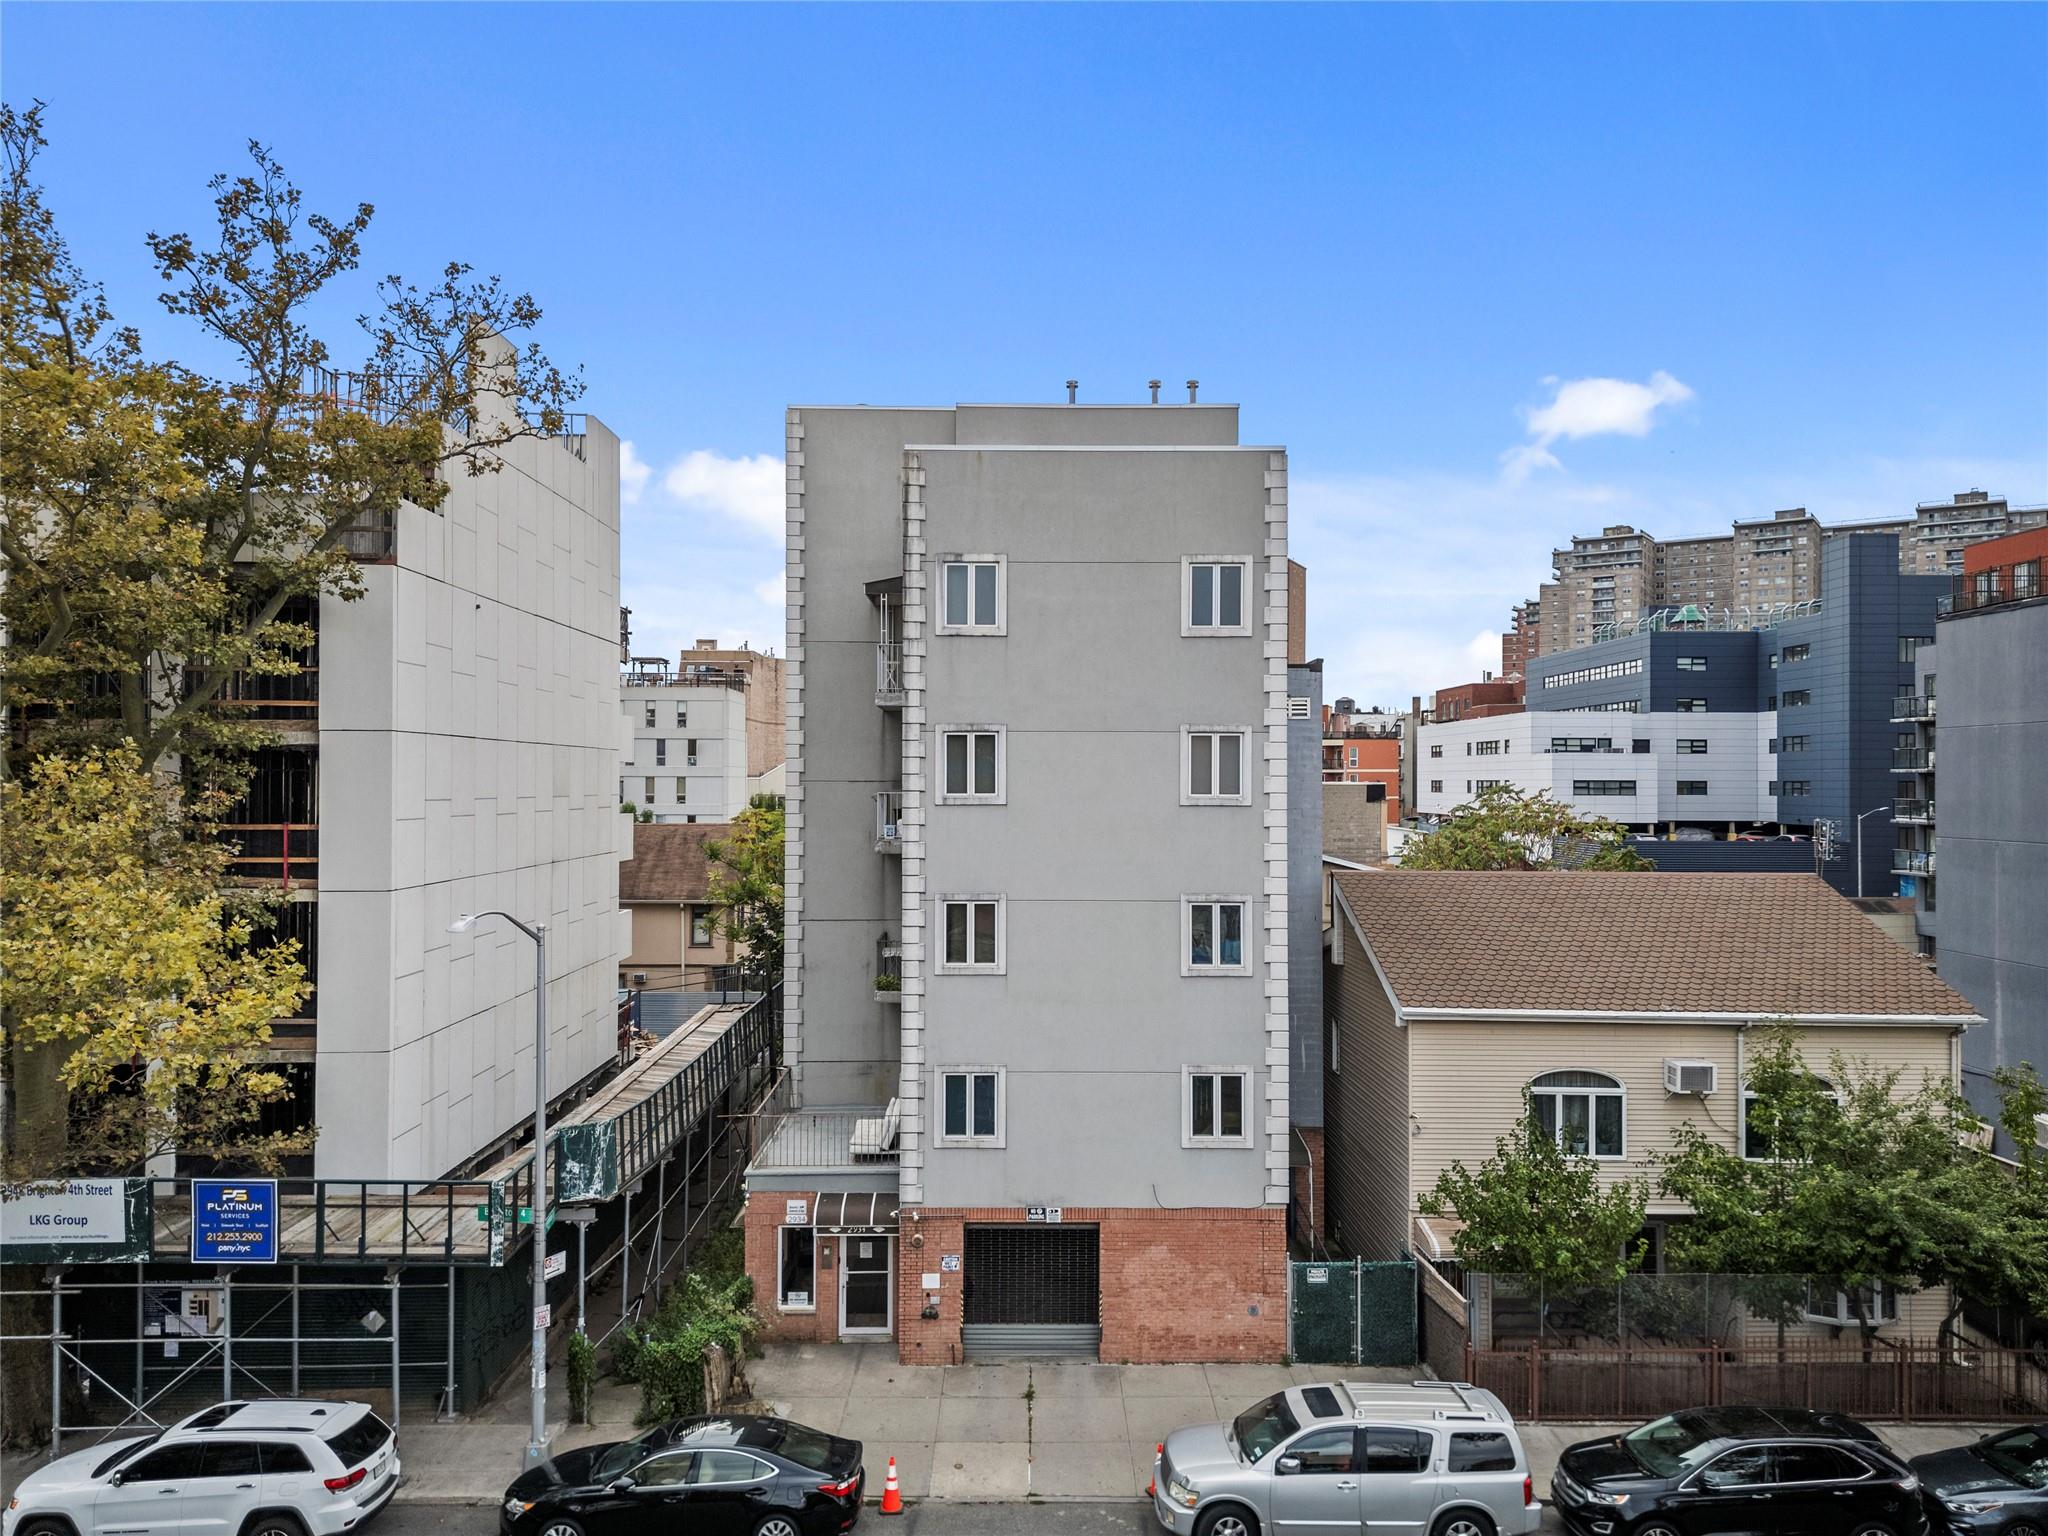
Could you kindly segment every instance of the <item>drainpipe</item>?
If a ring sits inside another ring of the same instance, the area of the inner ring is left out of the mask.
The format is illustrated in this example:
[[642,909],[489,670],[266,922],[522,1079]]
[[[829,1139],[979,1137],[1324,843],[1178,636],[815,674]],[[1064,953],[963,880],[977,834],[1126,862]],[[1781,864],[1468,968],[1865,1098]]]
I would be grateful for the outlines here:
[[1735,1126],[1736,1150],[1739,1156],[1744,1152],[1746,1140],[1744,1105],[1744,1095],[1746,1091],[1745,1056],[1746,1035],[1751,1023],[1745,1022],[1737,1026],[1736,1041],[1736,1101]]

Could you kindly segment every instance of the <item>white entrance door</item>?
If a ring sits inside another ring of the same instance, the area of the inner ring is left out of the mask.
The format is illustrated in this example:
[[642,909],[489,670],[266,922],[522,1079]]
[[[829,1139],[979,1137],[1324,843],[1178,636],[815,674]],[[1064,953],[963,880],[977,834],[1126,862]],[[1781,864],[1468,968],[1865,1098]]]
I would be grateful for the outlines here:
[[892,1332],[893,1300],[893,1240],[885,1236],[848,1234],[840,1238],[839,1299],[839,1330],[842,1336],[887,1336]]

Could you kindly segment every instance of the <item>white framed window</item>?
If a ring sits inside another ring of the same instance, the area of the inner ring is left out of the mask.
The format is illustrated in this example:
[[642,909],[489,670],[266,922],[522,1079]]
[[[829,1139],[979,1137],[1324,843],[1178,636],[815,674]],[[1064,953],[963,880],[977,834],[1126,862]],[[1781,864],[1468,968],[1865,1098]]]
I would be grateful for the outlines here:
[[999,895],[948,895],[938,898],[939,931],[936,970],[938,974],[1006,974],[1005,899]]
[[812,1312],[816,1310],[815,1249],[815,1232],[811,1226],[784,1226],[779,1229],[778,1276],[778,1308],[784,1312]]
[[[688,729],[688,704],[684,701],[677,701],[675,705],[675,724],[678,729]],[[651,717],[648,724],[653,725]]]
[[675,797],[675,803],[680,804],[687,803],[687,780],[679,775],[674,781]]
[[964,1066],[939,1068],[936,1073],[937,1123],[936,1144],[943,1146],[1004,1147],[1006,1135],[1006,1069],[994,1066]]
[[1535,1121],[1540,1131],[1551,1136],[1564,1153],[1601,1159],[1620,1159],[1626,1156],[1626,1093],[1619,1080],[1605,1073],[1567,1069],[1538,1075],[1529,1085]]
[[1251,903],[1242,896],[1193,895],[1182,898],[1181,951],[1181,974],[1186,976],[1251,975]]
[[[1745,1087],[1742,1099],[1742,1154],[1745,1159],[1753,1161],[1768,1161],[1772,1157],[1769,1134],[1766,1130],[1753,1124],[1753,1108],[1756,1098],[1755,1093]],[[1839,1107],[1841,1100],[1839,1091],[1825,1079],[1814,1080],[1828,1098]]]
[[1004,556],[985,554],[955,554],[939,557],[937,634],[1006,635],[1007,605],[1007,562]]
[[1255,599],[1252,587],[1253,562],[1247,557],[1199,555],[1182,559],[1182,636],[1249,636],[1252,632],[1251,611]]
[[656,797],[656,777],[648,776],[643,779],[643,804],[648,807],[652,807]]
[[657,723],[656,711],[657,707],[654,703],[649,703],[644,706],[644,727],[650,729],[655,727]]
[[1184,1068],[1182,1098],[1183,1146],[1191,1148],[1222,1147],[1248,1147],[1252,1145],[1252,1073],[1249,1067],[1192,1066]]
[[938,728],[937,802],[941,804],[1006,804],[1006,730],[995,725],[957,725]]
[[1181,804],[1186,805],[1222,804],[1249,805],[1250,799],[1247,743],[1253,739],[1251,728],[1188,726],[1182,729],[1181,774]]

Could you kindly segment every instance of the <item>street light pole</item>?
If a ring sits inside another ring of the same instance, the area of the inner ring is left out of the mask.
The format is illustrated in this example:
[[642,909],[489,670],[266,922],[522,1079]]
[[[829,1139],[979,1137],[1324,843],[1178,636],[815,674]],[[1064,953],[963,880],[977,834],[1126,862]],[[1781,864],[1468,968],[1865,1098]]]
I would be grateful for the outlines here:
[[[532,1238],[531,1269],[532,1332],[530,1378],[530,1439],[525,1453],[528,1464],[539,1464],[547,1455],[546,1404],[548,1317],[545,1269],[548,1195],[547,1160],[547,994],[548,980],[545,923],[529,924],[501,910],[459,915],[447,930],[452,934],[467,932],[480,918],[501,917],[535,942],[535,1095],[533,1119]],[[516,1203],[513,1212],[515,1234],[518,1220]]]
[[1864,819],[1881,812],[1888,812],[1893,808],[1888,804],[1884,804],[1859,814],[1855,817],[1854,836],[1854,849],[1857,868],[1857,898],[1862,899],[1864,895],[1864,862],[1861,855],[1861,830]]

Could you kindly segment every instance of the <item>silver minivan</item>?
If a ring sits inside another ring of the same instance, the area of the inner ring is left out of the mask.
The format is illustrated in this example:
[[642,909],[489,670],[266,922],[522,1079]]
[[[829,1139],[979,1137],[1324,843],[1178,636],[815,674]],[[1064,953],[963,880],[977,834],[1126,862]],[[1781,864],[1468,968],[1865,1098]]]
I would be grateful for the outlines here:
[[1539,1529],[1542,1511],[1534,1497],[1528,1463],[1510,1414],[1494,1394],[1466,1383],[1419,1381],[1406,1384],[1339,1382],[1293,1387],[1255,1404],[1228,1422],[1184,1427],[1167,1437],[1156,1460],[1152,1499],[1157,1519],[1177,1536],[1327,1536],[1354,1530],[1377,1536],[1524,1536]]

